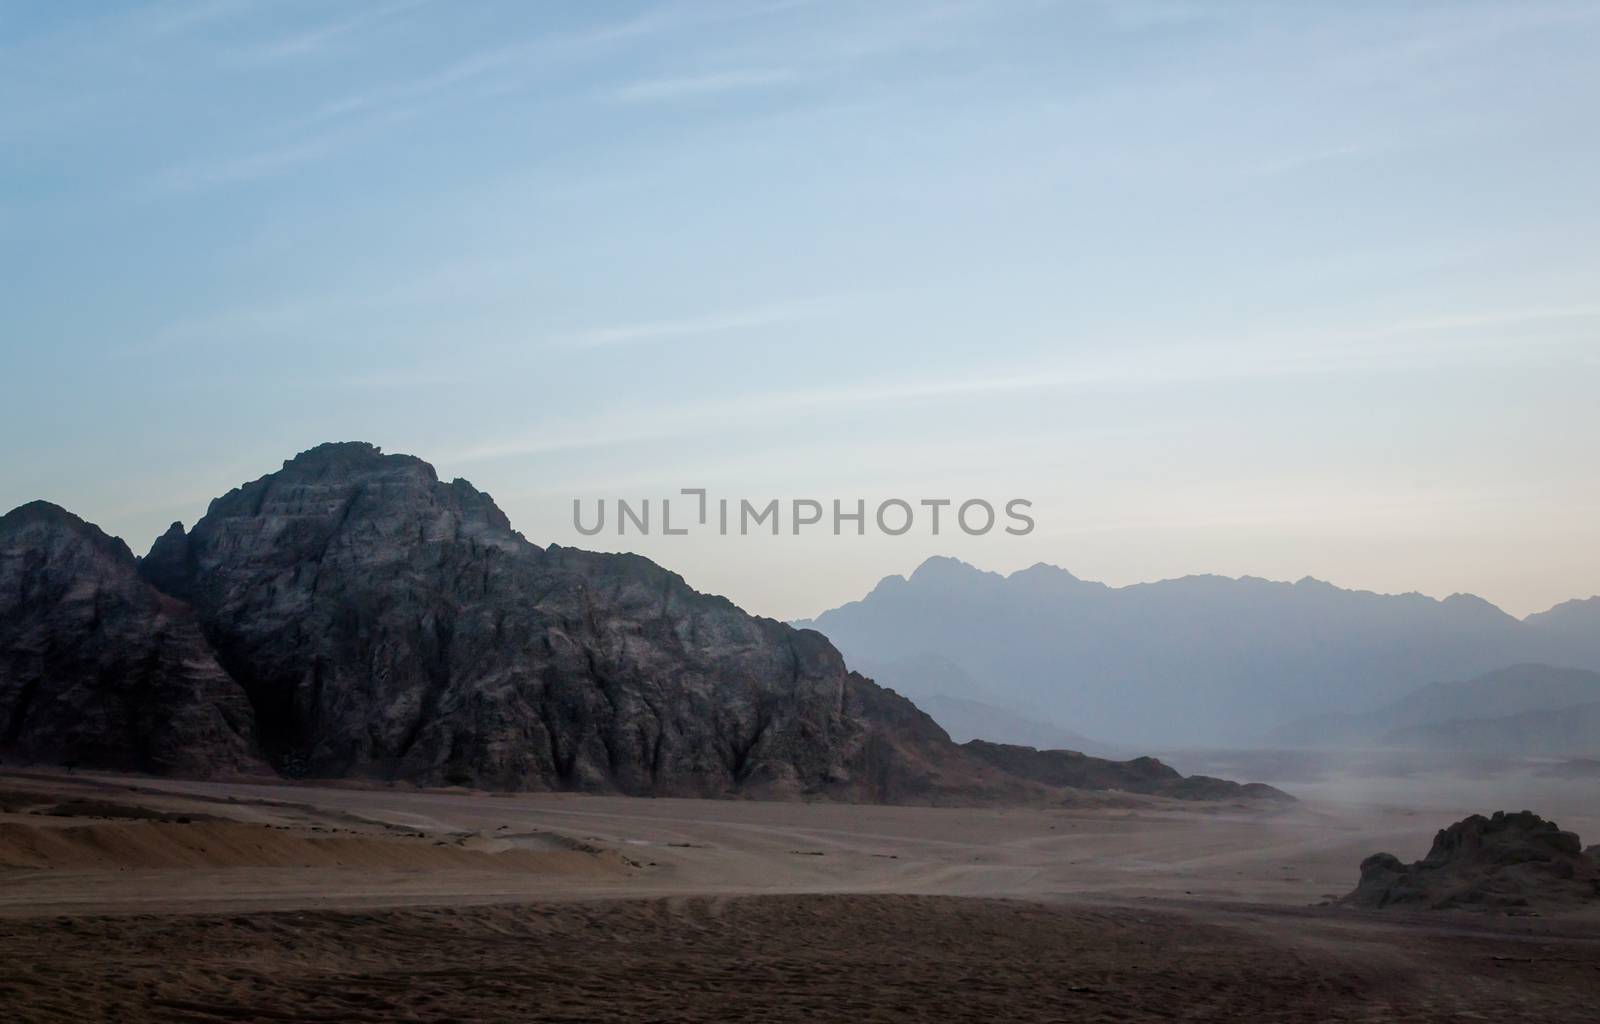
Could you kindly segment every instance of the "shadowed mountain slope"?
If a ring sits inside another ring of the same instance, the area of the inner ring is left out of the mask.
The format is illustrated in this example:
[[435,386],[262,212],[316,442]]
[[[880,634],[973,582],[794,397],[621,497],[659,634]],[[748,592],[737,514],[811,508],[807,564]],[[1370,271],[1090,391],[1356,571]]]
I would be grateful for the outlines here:
[[147,772],[206,775],[265,770],[256,754],[254,713],[244,692],[216,661],[190,608],[143,583],[127,545],[55,505],[35,501],[0,517],[0,748],[6,759],[86,764]]

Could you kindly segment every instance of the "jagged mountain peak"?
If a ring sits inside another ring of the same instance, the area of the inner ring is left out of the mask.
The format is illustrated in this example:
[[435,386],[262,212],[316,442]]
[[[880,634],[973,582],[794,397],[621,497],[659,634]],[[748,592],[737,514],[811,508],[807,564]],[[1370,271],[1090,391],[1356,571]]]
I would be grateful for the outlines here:
[[437,485],[475,491],[466,481],[458,479],[442,485],[434,466],[421,458],[410,454],[384,453],[379,446],[363,441],[322,443],[283,461],[280,469],[235,488],[211,503],[226,502],[242,492],[255,494],[261,485],[316,482],[336,487],[342,484],[357,485],[382,480],[390,486],[411,486],[425,488]]
[[[255,532],[275,536],[281,532],[295,543],[288,545],[301,556],[312,550],[355,557],[389,554],[401,557],[421,546],[462,538],[507,550],[530,546],[488,494],[459,479],[443,484],[431,464],[413,455],[388,454],[366,441],[322,444],[285,461],[280,469],[234,489],[210,503],[207,513],[187,534],[170,532],[158,540],[145,560],[154,574],[193,558],[193,548],[216,549],[231,544],[243,550],[257,550],[260,546],[239,537],[223,542],[219,536]],[[163,589],[182,588],[176,581],[151,576]]]
[[931,556],[923,561],[908,578],[909,582],[924,584],[928,583],[991,578],[1000,579],[999,574],[981,570],[966,562],[956,558],[947,556]]
[[[343,442],[324,442],[299,453],[284,462],[284,467],[320,465],[343,463],[348,464],[372,463],[387,457],[379,446],[366,441],[347,441]],[[398,456],[403,459],[411,456]]]
[[1600,596],[1592,596],[1587,598],[1577,598],[1562,602],[1543,612],[1532,613],[1524,618],[1527,623],[1544,626],[1557,626],[1569,623],[1579,623],[1600,627]]
[[0,517],[0,528],[17,528],[28,523],[47,523],[78,527],[89,525],[80,518],[57,504],[42,499],[23,503]]
[[131,551],[122,539],[105,533],[102,529],[58,505],[44,500],[36,500],[21,505],[0,517],[0,537],[14,537],[29,529],[44,529],[85,543],[109,557],[132,564],[134,559]]
[[1076,582],[1085,582],[1070,571],[1060,566],[1040,561],[1022,569],[1018,570],[1010,574],[1007,578],[1013,580],[1035,578],[1045,578],[1064,579]]
[[224,774],[261,768],[254,751],[254,720],[244,693],[216,661],[190,608],[146,585],[126,544],[77,516],[47,502],[32,502],[0,518],[0,746],[7,758],[196,775]]

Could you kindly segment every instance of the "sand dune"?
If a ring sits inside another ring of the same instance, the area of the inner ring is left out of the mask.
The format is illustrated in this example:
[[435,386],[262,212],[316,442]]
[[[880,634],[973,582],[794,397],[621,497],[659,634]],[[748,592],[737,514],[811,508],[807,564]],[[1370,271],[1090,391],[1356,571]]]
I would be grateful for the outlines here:
[[53,827],[0,822],[0,868],[48,868],[78,870],[228,868],[342,868],[395,871],[441,870],[523,871],[597,877],[624,875],[628,864],[613,851],[584,851],[544,837],[499,838],[472,834],[448,840],[373,838],[352,832],[343,835],[306,833],[284,826],[223,822],[192,823],[140,822]]

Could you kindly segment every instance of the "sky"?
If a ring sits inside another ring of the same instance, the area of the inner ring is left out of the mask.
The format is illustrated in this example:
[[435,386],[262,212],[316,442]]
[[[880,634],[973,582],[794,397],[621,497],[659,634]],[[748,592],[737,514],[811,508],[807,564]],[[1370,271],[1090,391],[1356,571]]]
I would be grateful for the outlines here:
[[[1196,573],[1318,579],[1378,592],[1476,593],[1518,615],[1600,591],[1600,11],[1595,3],[793,2],[590,3],[199,1],[125,5],[0,1],[0,509],[46,497],[145,550],[169,522],[198,520],[210,499],[324,440],[361,440],[419,456],[489,492],[531,541],[642,553],[758,614],[809,617],[939,553],[1007,572],[1042,560],[1115,585]],[[851,534],[580,536],[572,502],[660,499],[697,486],[732,500],[1031,500],[1032,532]]]

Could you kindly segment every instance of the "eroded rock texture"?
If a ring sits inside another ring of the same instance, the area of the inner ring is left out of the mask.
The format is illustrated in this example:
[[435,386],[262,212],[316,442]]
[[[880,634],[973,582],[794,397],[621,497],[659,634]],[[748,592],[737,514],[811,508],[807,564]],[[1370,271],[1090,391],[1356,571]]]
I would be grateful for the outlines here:
[[933,722],[906,701],[847,671],[839,654],[821,635],[746,614],[723,598],[697,593],[677,576],[640,557],[536,547],[516,532],[490,498],[464,481],[441,482],[427,463],[358,443],[317,447],[216,501],[188,535],[177,526],[157,542],[143,566],[151,583],[196,607],[223,662],[251,695],[266,752],[284,772],[312,776],[371,776],[508,789],[569,788],[659,794],[823,795],[872,800],[932,799],[958,788],[999,787],[998,773],[961,755]]
[[243,689],[217,664],[191,609],[143,582],[127,545],[55,505],[35,501],[0,517],[0,753],[8,761],[34,761],[199,776],[266,770],[256,754],[254,713]]
[[1600,863],[1592,851],[1584,852],[1579,837],[1530,811],[1496,813],[1490,818],[1475,814],[1438,832],[1426,858],[1407,865],[1389,853],[1374,854],[1362,862],[1359,886],[1342,901],[1348,905],[1375,908],[1398,907],[1441,909],[1465,908],[1513,911],[1531,908],[1561,909],[1600,899]]

